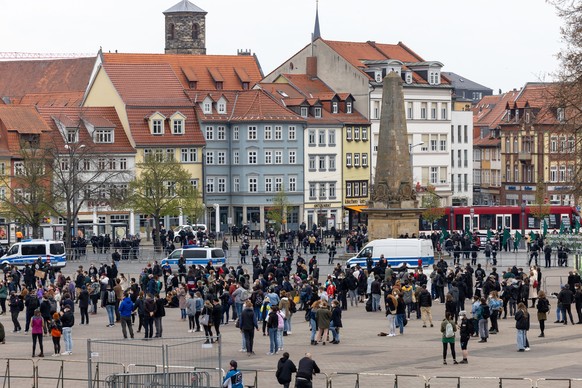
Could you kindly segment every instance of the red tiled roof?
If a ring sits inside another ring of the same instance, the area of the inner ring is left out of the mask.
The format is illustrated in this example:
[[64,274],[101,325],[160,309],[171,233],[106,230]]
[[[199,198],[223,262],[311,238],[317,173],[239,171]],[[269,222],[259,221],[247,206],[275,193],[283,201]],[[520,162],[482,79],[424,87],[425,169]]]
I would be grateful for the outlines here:
[[505,116],[507,103],[514,101],[519,92],[517,91],[511,91],[500,95],[492,96],[487,96],[478,103],[476,105],[474,109],[474,126],[477,127],[497,128]]
[[96,59],[95,57],[83,58],[44,60],[6,61],[0,62],[0,97],[9,96],[9,97],[19,99],[29,93],[42,93],[84,91],[88,84]]
[[304,74],[284,74],[283,76],[291,85],[295,87],[299,90],[307,97],[311,95],[319,97],[323,94],[335,94],[331,88],[318,78],[312,78]]
[[50,131],[50,129],[33,106],[9,105],[2,105],[0,108],[0,120],[7,131],[14,131],[20,134],[40,134],[43,132]]
[[475,138],[473,141],[473,145],[479,147],[477,146],[488,147],[495,147],[500,145],[501,140],[498,138]]
[[182,86],[173,70],[169,64],[116,64],[106,63],[104,66],[105,71],[126,105],[133,106],[189,106],[191,104]]
[[24,96],[18,101],[13,103],[24,105],[51,106],[80,106],[84,96],[84,91],[74,91],[70,92],[63,92],[41,93],[29,93]]
[[[134,141],[137,147],[175,146],[184,145],[182,146],[204,145],[205,141],[201,131],[194,107],[190,103],[190,107],[159,107],[155,108],[149,107],[127,107],[127,114],[131,133]],[[186,117],[185,122],[184,135],[175,135],[171,134],[170,122],[166,120],[164,135],[151,135],[148,118],[157,111],[168,119],[178,111]]]
[[387,58],[391,59],[395,59],[399,60],[403,62],[422,62],[425,60],[401,42],[397,44],[391,44],[375,43],[376,48],[382,52]]
[[[65,152],[65,142],[55,121],[61,122],[67,127],[79,127],[79,143],[87,145],[89,148],[88,153],[130,153],[135,153],[135,149],[132,147],[114,107],[39,107],[38,109],[40,114],[50,127],[52,131],[52,138],[59,146],[62,152]],[[94,143],[82,118],[84,118],[97,127],[101,127],[114,128],[114,143]]]
[[248,77],[250,87],[259,82],[263,77],[258,63],[254,56],[239,55],[234,56],[222,55],[199,55],[165,54],[133,54],[107,53],[102,55],[104,63],[133,64],[169,64],[172,68],[185,89],[189,89],[190,87],[187,76],[184,72],[182,68],[189,68],[195,73],[197,83],[196,90],[216,90],[216,84],[210,73],[209,69],[217,70],[223,78],[223,83],[222,88],[225,90],[243,90],[242,82],[246,82],[239,77],[244,72]]

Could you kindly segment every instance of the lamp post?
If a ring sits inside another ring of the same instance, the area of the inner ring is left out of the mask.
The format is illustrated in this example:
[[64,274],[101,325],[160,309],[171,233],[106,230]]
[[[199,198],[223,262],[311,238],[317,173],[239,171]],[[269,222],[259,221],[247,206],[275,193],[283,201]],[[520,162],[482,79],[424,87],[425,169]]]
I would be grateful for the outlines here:
[[474,229],[474,215],[475,211],[473,207],[471,207],[470,210],[470,224],[469,222],[470,228],[470,232],[472,233]]
[[411,178],[414,182],[414,175],[413,156],[413,148],[424,145],[425,143],[423,141],[413,144],[409,144],[409,149],[411,172]]

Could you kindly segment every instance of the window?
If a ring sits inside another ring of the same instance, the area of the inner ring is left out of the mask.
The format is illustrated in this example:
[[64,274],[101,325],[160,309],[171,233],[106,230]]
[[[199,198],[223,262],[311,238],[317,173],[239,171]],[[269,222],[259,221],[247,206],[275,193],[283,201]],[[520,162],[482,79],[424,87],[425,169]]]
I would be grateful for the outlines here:
[[293,176],[290,176],[288,179],[289,183],[288,184],[288,191],[291,192],[295,192],[297,189],[297,178]]
[[331,199],[335,199],[336,197],[336,187],[335,183],[330,183],[329,186],[329,198]]
[[239,151],[233,151],[233,164],[235,165],[239,165],[240,163],[240,157]]
[[324,156],[320,156],[319,155],[318,160],[319,171],[325,171],[326,167],[326,157]]
[[275,126],[274,137],[275,140],[282,140],[282,126]]
[[233,129],[232,133],[233,135],[233,139],[234,141],[238,141],[239,139],[239,128],[238,126],[234,126]]
[[352,139],[352,127],[346,127],[346,140],[351,141]]
[[442,104],[441,107],[441,120],[447,120],[448,118],[448,113],[447,106],[446,104]]
[[564,165],[560,165],[559,168],[559,181],[561,182],[565,182],[566,180],[566,166]]
[[[128,169],[127,158],[120,158],[119,161],[119,169],[123,171]],[[86,159],[85,161],[87,161]]]
[[281,164],[283,163],[282,158],[283,152],[279,150],[277,151],[275,151],[275,164]]
[[329,131],[328,129],[328,145],[333,146],[336,144],[336,133],[334,129],[330,129]]
[[468,190],[468,174],[464,174],[464,191],[467,192]]
[[468,142],[468,126],[466,125],[464,125],[464,143],[467,144]]
[[249,192],[254,193],[258,192],[258,178],[254,177],[249,177],[248,182],[248,190]]
[[309,170],[311,171],[315,171],[316,167],[316,160],[315,156],[311,155],[309,157]]
[[212,112],[212,104],[209,102],[204,102],[203,105],[203,113],[206,114],[211,114]]
[[308,117],[308,107],[301,107],[300,110],[300,115],[305,118]]
[[551,166],[550,169],[550,182],[556,182],[558,181],[557,176],[558,171],[557,166]]
[[358,127],[354,127],[353,130],[353,137],[355,141],[359,141],[360,139],[360,128]]
[[413,103],[411,102],[407,102],[407,116],[406,118],[411,120],[412,118],[413,120]]
[[324,130],[319,130],[318,133],[318,142],[319,146],[325,146],[326,142],[326,131]]
[[353,162],[355,167],[359,167],[360,165],[360,154],[358,153],[354,153],[353,158]]
[[353,196],[355,197],[359,197],[360,195],[360,184],[358,182],[354,182],[353,185]]
[[379,119],[380,117],[380,102],[378,101],[373,101],[373,113],[372,115],[374,119]]
[[557,108],[557,120],[562,123],[563,122],[565,121],[565,109],[563,108]]
[[319,199],[325,199],[326,197],[326,184],[324,183],[319,183]]
[[163,120],[159,119],[154,119],[152,122],[152,134],[155,135],[162,135],[164,131],[164,124]]
[[433,184],[437,184],[438,182],[438,175],[439,167],[430,166],[430,183]]
[[505,180],[507,181],[511,181],[511,169],[509,164],[506,164],[506,175]]
[[336,159],[335,155],[331,155],[330,157],[329,155],[329,170],[331,171],[335,171],[336,169]]
[[181,152],[181,159],[180,157],[181,162],[189,163],[196,162],[197,160],[197,149],[195,148],[182,148],[180,154]]
[[217,110],[219,114],[225,114],[226,112],[226,104],[222,101],[217,104]]
[[457,174],[458,180],[457,179],[458,187],[458,192],[461,192],[462,190],[462,176],[461,174]]
[[250,140],[257,140],[257,127],[255,126],[249,126],[248,129],[247,139]]
[[515,163],[514,166],[514,181],[519,181],[519,170],[518,163]]
[[225,165],[226,163],[226,152],[224,151],[218,151],[217,154],[217,164],[221,165]]
[[441,138],[440,141],[440,151],[445,151],[446,153],[447,149],[447,143],[446,138]]
[[66,129],[66,139],[67,143],[77,143],[78,141],[78,130],[75,128],[71,129]]
[[351,167],[352,165],[352,155],[351,153],[347,153],[346,156],[346,166]]
[[361,140],[363,141],[367,141],[368,139],[368,128],[366,127],[362,127],[361,132]]
[[366,181],[363,181],[361,184],[361,195],[365,197],[366,196],[368,196],[368,185]]
[[432,120],[436,120],[437,118],[437,103],[431,103],[431,118]]
[[338,112],[338,103],[336,102],[332,102],[332,112],[333,114],[337,114]]
[[322,109],[320,107],[316,107],[315,109],[314,107],[314,114],[315,118],[321,118],[322,113]]
[[289,126],[288,131],[288,140],[296,140],[296,127],[294,126]]
[[561,136],[560,139],[560,152],[562,153],[567,152],[567,143],[566,138],[565,136]]
[[102,171],[106,169],[107,164],[105,159],[104,158],[100,158],[99,157],[97,167],[98,165],[98,170]]
[[451,143],[454,143],[454,125],[451,125]]
[[214,178],[210,177],[209,176],[206,180],[206,192],[209,193],[214,193],[215,189],[214,185],[215,183],[215,182]]
[[184,120],[182,119],[177,119],[173,120],[173,134],[177,135],[181,135],[184,134]]
[[270,126],[265,126],[264,131],[264,140],[272,140],[272,127]]
[[266,177],[265,180],[265,192],[272,192],[273,190],[273,178],[269,177]]
[[238,177],[233,177],[233,191],[236,192],[240,192],[240,178]]
[[462,151],[464,152],[464,167],[468,167],[468,150],[467,150]]
[[206,163],[207,165],[211,165],[214,164],[214,151],[207,151],[206,154]]
[[97,128],[94,135],[95,141],[97,143],[113,143],[113,130],[111,129]]
[[217,183],[218,181],[218,192],[224,193],[225,191],[226,193],[226,178],[218,178]]
[[[68,171],[70,167],[69,164],[69,159],[67,158],[63,159],[61,159],[60,166],[61,170],[64,171]],[[15,175],[24,175],[24,166],[22,163],[22,167],[17,170],[16,165],[15,163]]]
[[288,154],[289,156],[289,164],[296,164],[296,151],[292,150],[290,150]]
[[225,127],[223,126],[218,126],[217,131],[217,140],[226,140],[226,134]]
[[315,183],[309,183],[309,198],[311,199],[315,199],[316,197],[316,187]]
[[347,114],[351,114],[352,112],[352,103],[350,102],[346,102],[346,112]]
[[275,180],[275,187],[274,185],[275,192],[280,192],[283,190],[283,186],[282,182],[283,178],[279,177],[276,177]]
[[461,167],[462,165],[462,152],[461,150],[457,150],[457,167]]
[[434,152],[437,151],[437,139],[435,138],[431,138],[430,141],[430,150]]
[[362,167],[367,167],[368,165],[368,154],[366,153],[362,153],[361,158]]
[[568,152],[574,152],[575,148],[575,142],[574,137],[569,137],[568,140]]
[[248,164],[257,164],[257,151],[248,151]]
[[266,150],[265,153],[265,164],[270,165],[268,164],[272,164],[272,151],[270,150]]
[[206,140],[213,140],[214,138],[214,128],[211,126],[207,126],[205,132],[205,136]]
[[109,159],[109,170],[113,171],[117,169],[117,163],[116,159]]
[[308,145],[311,146],[315,146],[316,142],[316,138],[315,130],[311,129],[310,129],[308,133]]
[[352,183],[350,182],[346,182],[346,197],[348,198],[352,197]]
[[422,102],[421,105],[421,119],[427,119],[427,104],[426,102]]

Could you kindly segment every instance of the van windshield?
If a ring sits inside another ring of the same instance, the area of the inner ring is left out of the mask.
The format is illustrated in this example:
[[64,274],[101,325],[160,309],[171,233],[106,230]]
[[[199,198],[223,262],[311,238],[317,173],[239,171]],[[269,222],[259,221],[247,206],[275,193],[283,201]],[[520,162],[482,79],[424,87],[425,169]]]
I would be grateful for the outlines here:
[[23,244],[21,248],[22,254],[23,256],[32,255],[46,255],[46,245],[44,244]]
[[359,257],[368,257],[368,255],[372,256],[373,258],[373,251],[372,247],[367,247],[362,250],[358,256]]
[[205,250],[195,249],[186,249],[183,251],[183,255],[185,259],[206,259],[206,252]]

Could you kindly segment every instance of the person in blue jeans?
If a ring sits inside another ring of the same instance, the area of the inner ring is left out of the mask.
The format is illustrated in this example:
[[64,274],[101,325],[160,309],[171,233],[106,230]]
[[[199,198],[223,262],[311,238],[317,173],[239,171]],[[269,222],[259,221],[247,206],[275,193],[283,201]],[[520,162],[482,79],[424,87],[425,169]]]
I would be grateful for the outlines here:
[[116,299],[115,291],[109,286],[107,290],[104,294],[104,299],[103,303],[105,306],[108,315],[109,323],[106,327],[113,327],[115,324],[115,311],[117,306]]
[[397,298],[398,303],[396,309],[396,325],[398,326],[400,335],[403,335],[404,331],[404,321],[406,317],[406,303],[404,302],[403,295],[402,293],[398,293]]
[[267,325],[269,336],[270,342],[270,346],[269,351],[266,355],[273,355],[277,353],[278,349],[278,343],[277,339],[278,329],[278,315],[277,317],[278,308],[277,306],[273,306],[268,316],[267,321]]
[[338,301],[334,300],[332,303],[332,315],[330,323],[330,332],[332,333],[333,339],[331,342],[333,344],[340,344],[340,328],[343,327],[342,320],[342,310]]
[[311,345],[315,345],[316,343],[315,339],[317,332],[317,328],[316,313],[318,308],[319,308],[320,303],[319,299],[312,304],[309,314],[310,314],[310,316],[311,340]]

